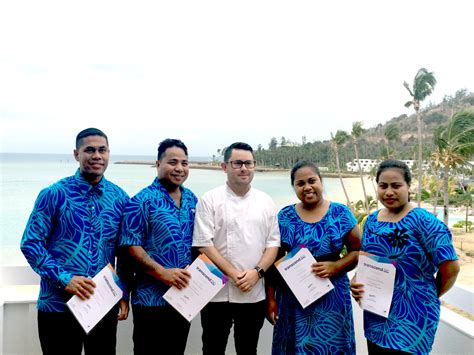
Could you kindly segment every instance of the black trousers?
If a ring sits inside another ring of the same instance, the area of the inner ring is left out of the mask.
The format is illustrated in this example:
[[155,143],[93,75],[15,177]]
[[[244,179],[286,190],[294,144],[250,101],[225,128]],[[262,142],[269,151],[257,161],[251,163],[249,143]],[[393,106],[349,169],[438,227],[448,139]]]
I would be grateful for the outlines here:
[[184,354],[185,349],[190,326],[189,322],[171,306],[155,307],[133,306],[133,316],[134,328],[133,332],[134,352],[135,355],[165,354]]
[[40,343],[44,355],[81,355],[83,346],[86,355],[115,355],[116,351],[116,341],[118,306],[115,306],[87,335],[72,313],[68,309],[64,312],[46,312],[38,311],[38,324]]
[[206,305],[201,312],[201,319],[203,331],[202,339],[203,343],[203,355],[224,355],[231,327],[234,325],[234,339],[236,351],[238,355],[252,355],[257,354],[257,349],[259,334],[264,322],[266,309],[266,305],[265,301],[254,303],[247,303],[211,302]]
[[411,353],[400,350],[390,349],[381,347],[374,343],[368,340],[367,341],[368,351],[369,355],[398,355],[411,354]]

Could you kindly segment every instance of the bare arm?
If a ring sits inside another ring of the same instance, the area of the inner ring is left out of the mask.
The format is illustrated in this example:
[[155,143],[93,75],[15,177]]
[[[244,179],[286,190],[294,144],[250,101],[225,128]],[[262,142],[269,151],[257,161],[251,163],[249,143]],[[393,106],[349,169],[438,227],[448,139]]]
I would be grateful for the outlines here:
[[275,261],[276,258],[278,253],[279,247],[271,247],[266,249],[259,263],[257,264],[265,271],[267,271]]
[[117,319],[120,321],[125,320],[128,318],[129,310],[129,306],[128,301],[122,299],[119,303],[119,314],[117,315]]
[[436,281],[438,297],[440,297],[448,291],[454,284],[456,280],[458,274],[460,270],[459,264],[457,260],[452,261],[445,261],[440,264],[438,272],[436,276]]
[[128,250],[133,259],[142,267],[143,271],[155,278],[161,281],[170,286],[174,286],[180,289],[185,287],[188,285],[191,275],[187,270],[178,268],[172,268],[168,269],[164,267],[152,259],[144,249],[140,246],[129,246]]
[[[278,276],[277,275],[278,271],[277,271],[275,266],[270,266],[270,268],[266,270],[267,272],[265,276],[265,284],[267,305],[266,316],[267,320],[274,326],[278,318],[278,307],[275,296],[278,282],[277,280]],[[285,255],[283,248],[278,248],[276,259],[279,259]]]
[[[259,276],[256,269],[253,268],[248,270],[243,271],[238,277],[239,279],[236,285],[241,291],[246,292],[250,291],[253,287],[259,280]],[[275,260],[278,252],[279,247],[271,247],[266,249],[265,249],[264,253],[258,264],[264,271],[267,271]]]
[[266,318],[272,325],[276,325],[275,324],[278,319],[278,306],[275,297],[275,287],[271,285],[266,285],[266,301],[267,307],[266,314]]
[[324,278],[328,278],[338,274],[344,272],[348,271],[352,269],[357,265],[360,247],[361,247],[361,235],[357,224],[346,236],[345,244],[348,252],[344,257],[339,260],[334,262],[330,261],[324,262],[318,262],[313,265],[313,272],[318,276]]

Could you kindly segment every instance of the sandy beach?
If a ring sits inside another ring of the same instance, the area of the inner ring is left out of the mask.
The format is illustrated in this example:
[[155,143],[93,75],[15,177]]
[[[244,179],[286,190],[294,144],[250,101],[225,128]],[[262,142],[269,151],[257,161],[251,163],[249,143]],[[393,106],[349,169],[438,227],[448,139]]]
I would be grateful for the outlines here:
[[461,267],[461,270],[458,276],[456,283],[465,286],[469,287],[474,289],[474,232],[469,232],[467,233],[463,231],[455,229],[453,233],[453,242],[456,248],[456,249]]
[[[360,177],[351,177],[349,178],[343,178],[343,182],[351,202],[355,203],[360,200],[364,200],[364,196]],[[331,194],[331,196],[327,196],[327,199],[337,202],[346,203],[346,198],[341,187],[336,194]],[[368,196],[375,198],[375,194],[373,185],[371,180],[366,176],[364,178],[365,189]],[[324,184],[324,175],[323,177],[323,186]]]

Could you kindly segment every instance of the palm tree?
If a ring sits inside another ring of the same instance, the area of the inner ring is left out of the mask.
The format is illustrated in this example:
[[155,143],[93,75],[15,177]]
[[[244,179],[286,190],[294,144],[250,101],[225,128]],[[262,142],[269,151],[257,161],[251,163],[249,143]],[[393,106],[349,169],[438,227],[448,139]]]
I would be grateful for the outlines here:
[[443,171],[444,201],[444,214],[443,219],[445,224],[448,225],[449,201],[449,195],[448,186],[450,173],[461,166],[469,164],[467,159],[474,154],[474,109],[466,109],[452,116],[447,126],[443,131],[438,131],[434,139],[436,147],[435,151],[432,155],[435,165]]
[[439,180],[437,172],[433,171],[433,174],[423,176],[423,184],[422,186],[424,191],[428,194],[430,203],[433,205],[433,214],[437,216],[437,211],[438,199],[441,195],[440,191],[442,191],[443,187],[443,181]]
[[334,136],[331,132],[331,139],[336,158],[336,165],[341,185],[346,198],[346,202],[348,207],[354,212],[352,204],[350,200],[344,184],[343,182],[342,175],[340,167],[339,154],[339,148],[345,144],[349,138],[349,136],[347,132],[340,130],[338,130]]
[[[368,177],[371,182],[374,192],[376,207],[377,210],[378,208],[377,189],[375,183],[377,171],[377,166],[373,166],[369,172],[369,176]],[[371,196],[368,197],[369,205],[369,209],[370,207],[370,198]]]
[[464,198],[463,198],[465,206],[465,232],[467,233],[469,229],[468,226],[469,207],[472,207],[473,198],[472,197],[474,190],[471,186],[466,186],[465,188],[462,184],[464,194]]
[[364,181],[362,171],[360,164],[358,149],[357,141],[361,136],[363,134],[364,130],[362,126],[362,122],[358,121],[357,121],[353,123],[352,127],[351,136],[353,143],[357,162],[360,176],[363,190],[365,205],[367,215],[370,213]]
[[390,149],[390,142],[392,141],[396,141],[400,139],[400,132],[399,125],[395,123],[390,123],[385,127],[384,134],[386,140],[387,158],[391,158]]
[[403,84],[408,91],[412,99],[404,104],[408,108],[413,105],[416,114],[418,133],[418,188],[417,201],[419,207],[421,203],[421,191],[423,170],[422,147],[422,125],[421,116],[419,111],[421,102],[432,93],[437,82],[433,72],[429,72],[425,67],[418,70],[411,89],[409,85],[406,81]]

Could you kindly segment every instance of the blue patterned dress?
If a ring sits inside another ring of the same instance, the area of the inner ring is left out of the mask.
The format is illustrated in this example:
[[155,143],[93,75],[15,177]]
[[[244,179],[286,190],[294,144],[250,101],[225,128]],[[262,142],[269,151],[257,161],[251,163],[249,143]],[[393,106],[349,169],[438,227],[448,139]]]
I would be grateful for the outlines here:
[[[125,209],[120,240],[120,246],[142,246],[149,256],[165,268],[184,268],[191,264],[191,247],[196,204],[198,198],[188,189],[181,186],[181,205],[179,209],[170,195],[156,177],[154,182],[142,190],[130,200]],[[169,288],[166,284],[141,271],[137,271],[136,280],[136,286],[132,292],[132,305],[149,306],[164,306],[169,304],[162,297]]]
[[[274,327],[272,352],[276,355],[285,354],[355,354],[355,342],[352,311],[348,276],[344,273],[330,278],[335,288],[304,309],[285,284],[278,288],[276,292],[279,314],[279,318]],[[344,245],[344,236],[353,229],[357,222],[348,208],[341,204],[331,202],[328,211],[320,221],[315,223],[304,222],[298,215],[294,205],[287,206],[279,212],[279,221],[282,247],[292,250],[303,243],[316,259],[323,261],[328,254],[339,255]]]
[[428,211],[420,208],[414,208],[400,222],[385,222],[377,221],[378,211],[370,215],[365,223],[362,244],[362,250],[378,256],[385,256],[396,261],[396,273],[393,297],[389,317],[385,318],[369,312],[364,312],[364,326],[366,338],[379,346],[419,354],[426,354],[430,352],[438,324],[440,313],[440,302],[438,298],[434,275],[443,261],[458,259],[451,241],[451,234],[445,225]]

